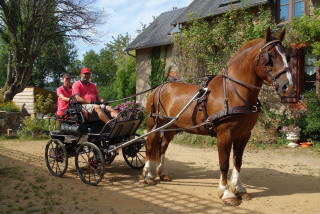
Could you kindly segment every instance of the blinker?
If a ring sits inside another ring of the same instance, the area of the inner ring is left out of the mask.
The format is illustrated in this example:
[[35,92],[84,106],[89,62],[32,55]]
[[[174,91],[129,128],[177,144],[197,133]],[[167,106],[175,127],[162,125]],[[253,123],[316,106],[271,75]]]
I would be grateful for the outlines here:
[[270,59],[269,60],[269,55],[267,51],[263,53],[262,56],[262,61],[264,65],[267,65],[268,64]]

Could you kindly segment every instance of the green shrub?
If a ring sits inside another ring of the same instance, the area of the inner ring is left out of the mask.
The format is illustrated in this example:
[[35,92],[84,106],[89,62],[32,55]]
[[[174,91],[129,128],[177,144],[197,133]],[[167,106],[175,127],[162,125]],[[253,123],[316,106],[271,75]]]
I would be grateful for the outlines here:
[[174,138],[174,140],[173,140],[175,143],[192,145],[199,146],[212,146],[217,144],[217,138],[212,137],[208,136],[197,135],[186,133],[180,133],[182,134],[177,134]]
[[[305,94],[305,101],[307,105],[308,110],[305,116],[301,118],[301,123],[305,125],[305,129],[303,131],[307,138],[313,140],[311,141],[315,141],[320,142],[320,96],[315,93],[317,92],[313,91],[310,91]],[[305,121],[302,121],[304,117]]]
[[35,96],[36,100],[34,106],[35,113],[41,113],[46,115],[51,113],[55,110],[53,109],[55,106],[51,94],[49,94],[47,98],[44,98],[44,96],[40,94],[39,94]]
[[33,117],[26,117],[23,121],[22,128],[21,126],[17,133],[20,138],[27,138],[38,139],[47,138],[46,132],[47,134],[48,132],[48,121],[46,120]]
[[1,111],[12,112],[20,112],[20,110],[18,106],[17,107],[13,101],[9,101],[7,102],[0,102],[0,109]]

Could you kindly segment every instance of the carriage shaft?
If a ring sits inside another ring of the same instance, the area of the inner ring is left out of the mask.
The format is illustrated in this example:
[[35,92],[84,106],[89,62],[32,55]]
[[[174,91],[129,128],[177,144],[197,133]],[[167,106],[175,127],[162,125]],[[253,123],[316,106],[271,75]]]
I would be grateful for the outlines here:
[[203,90],[197,92],[184,107],[171,121],[164,125],[158,128],[154,129],[147,133],[138,137],[138,138],[133,139],[126,142],[113,148],[109,150],[108,151],[108,152],[112,152],[121,148],[123,148],[132,144],[140,140],[149,135],[162,130],[173,124],[176,120],[178,120],[181,115],[193,102],[196,99],[204,93],[205,94],[208,90],[208,88],[203,88]]

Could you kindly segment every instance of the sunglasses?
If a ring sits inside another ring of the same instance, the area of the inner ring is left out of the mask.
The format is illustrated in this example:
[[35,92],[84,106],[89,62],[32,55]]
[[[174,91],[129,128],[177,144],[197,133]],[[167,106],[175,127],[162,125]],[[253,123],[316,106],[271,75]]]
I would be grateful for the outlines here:
[[64,78],[67,80],[71,80],[71,78]]
[[82,73],[85,75],[91,75],[91,73]]

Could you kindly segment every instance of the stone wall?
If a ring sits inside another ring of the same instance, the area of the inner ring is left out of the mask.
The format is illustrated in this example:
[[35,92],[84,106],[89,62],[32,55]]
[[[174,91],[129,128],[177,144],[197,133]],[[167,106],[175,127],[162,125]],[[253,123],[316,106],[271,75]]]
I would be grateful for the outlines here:
[[0,134],[7,134],[7,129],[11,129],[14,132],[16,132],[22,123],[22,121],[26,116],[30,116],[30,114],[28,114],[21,112],[10,112],[0,111]]
[[[144,48],[146,49],[142,49],[136,50],[136,81],[136,93],[137,93],[150,89],[150,82],[149,78],[151,74],[151,63],[150,56],[152,49],[153,48]],[[173,62],[173,47],[172,45],[168,45],[165,70],[166,72],[172,64]],[[147,98],[150,93],[150,92],[139,96],[137,96],[137,101],[143,105],[141,106],[145,106]],[[163,59],[164,54],[165,50],[165,46],[161,46],[161,59]]]

